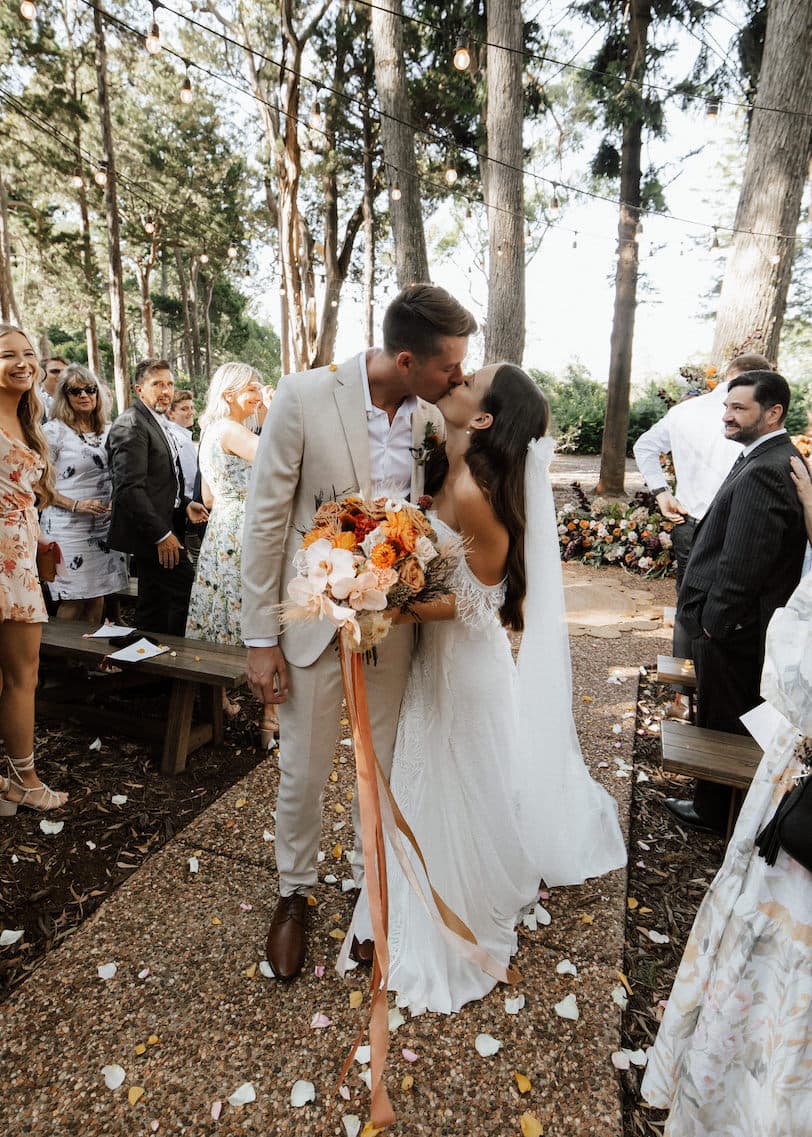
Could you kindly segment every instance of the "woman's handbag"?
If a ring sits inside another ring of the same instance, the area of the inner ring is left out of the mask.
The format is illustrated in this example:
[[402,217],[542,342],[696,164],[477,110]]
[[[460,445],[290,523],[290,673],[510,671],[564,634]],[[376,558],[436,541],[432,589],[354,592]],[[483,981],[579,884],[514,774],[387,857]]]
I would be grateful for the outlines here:
[[61,550],[57,542],[51,542],[47,544],[38,544],[37,549],[36,560],[38,576],[41,582],[52,582],[56,579],[58,566],[62,561]]
[[[812,770],[808,770],[799,778],[795,787],[784,795],[772,819],[755,838],[755,844],[761,856],[771,865],[775,864],[779,850],[782,849],[805,868],[812,873]],[[799,745],[802,760],[808,764],[810,739],[804,739]]]

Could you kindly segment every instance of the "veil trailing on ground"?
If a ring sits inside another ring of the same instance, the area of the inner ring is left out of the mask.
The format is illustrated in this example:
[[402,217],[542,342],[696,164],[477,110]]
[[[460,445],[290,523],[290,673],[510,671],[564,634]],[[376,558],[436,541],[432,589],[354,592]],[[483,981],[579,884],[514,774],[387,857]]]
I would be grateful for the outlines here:
[[522,763],[519,807],[524,841],[547,886],[576,885],[626,864],[627,856],[614,799],[591,777],[584,762],[572,714],[571,662],[565,617],[564,594],[554,503],[548,471],[555,443],[546,436],[529,444],[525,475],[526,517],[525,555],[527,579],[525,625],[518,661],[519,752]]

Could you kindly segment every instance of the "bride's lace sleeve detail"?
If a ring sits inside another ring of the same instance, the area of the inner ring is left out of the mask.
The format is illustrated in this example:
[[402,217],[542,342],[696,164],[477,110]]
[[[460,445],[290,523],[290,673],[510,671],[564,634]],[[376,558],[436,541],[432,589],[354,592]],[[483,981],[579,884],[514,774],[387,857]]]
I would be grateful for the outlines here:
[[456,618],[472,630],[479,630],[498,620],[498,613],[504,601],[505,587],[503,583],[493,586],[487,586],[478,581],[469,568],[462,555],[455,575],[454,588],[456,600]]

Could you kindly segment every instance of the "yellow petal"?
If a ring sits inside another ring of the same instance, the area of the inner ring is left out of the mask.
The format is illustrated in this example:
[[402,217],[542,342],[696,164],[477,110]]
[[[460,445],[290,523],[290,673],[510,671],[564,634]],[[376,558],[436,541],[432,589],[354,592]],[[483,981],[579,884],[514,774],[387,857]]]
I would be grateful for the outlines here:
[[529,1092],[531,1088],[531,1081],[523,1074],[515,1071],[514,1076],[520,1093],[524,1094]]
[[524,1137],[542,1137],[543,1133],[543,1126],[533,1113],[527,1112],[521,1116],[520,1121],[521,1132]]
[[153,1034],[148,1037],[147,1041],[147,1045],[151,1045],[150,1046],[158,1044],[160,1040],[158,1036]]
[[308,895],[307,900],[308,906],[315,907],[317,906],[317,899],[312,895]]
[[583,702],[587,703],[591,703],[593,701],[593,697],[588,695],[584,695],[581,697]]
[[140,1043],[134,1046],[134,1051],[137,1055],[141,1055],[145,1053],[146,1049],[146,1044]]
[[377,1128],[373,1126],[371,1122],[367,1122],[361,1132],[360,1137],[374,1137],[383,1132],[383,1128]]
[[622,972],[616,969],[615,974],[616,976],[625,988],[629,996],[632,996],[633,993],[627,976]]
[[258,963],[254,962],[246,969],[244,973],[247,978],[251,979],[255,976],[257,969],[257,964]]
[[363,1002],[363,993],[359,990],[354,990],[350,992],[349,999],[349,1006],[351,1010],[359,1009]]
[[345,813],[345,808],[340,802],[336,802],[333,807],[334,812],[339,813]]
[[349,789],[346,793],[346,800],[352,802],[354,799],[354,791]]
[[335,860],[340,860],[343,852],[343,848],[341,843],[336,843],[332,850],[332,855]]
[[412,1074],[407,1074],[402,1078],[401,1085],[401,1089],[405,1092],[409,1092],[412,1088],[414,1084],[414,1078]]
[[635,910],[638,906],[638,900],[633,897],[627,897],[627,905],[630,910]]
[[217,916],[213,916],[211,919],[211,923],[216,926],[221,926],[222,922]]
[[247,805],[248,803],[247,799],[243,798],[239,798],[235,804],[235,808],[240,809]]
[[349,720],[346,718],[341,718],[340,722],[342,726],[346,726],[349,725]]
[[335,770],[330,773],[329,778],[330,782],[335,783],[338,781],[338,774]]
[[329,937],[337,940],[342,941],[345,937],[346,933],[340,929],[333,929],[328,933]]
[[594,921],[594,917],[588,914],[582,913],[579,917],[581,922],[588,925],[592,925]]
[[137,1086],[132,1086],[128,1091],[128,1101],[131,1106],[135,1105],[143,1095],[145,1091],[143,1087]]
[[640,915],[645,915],[652,914],[652,909],[645,907],[640,907],[638,911]]

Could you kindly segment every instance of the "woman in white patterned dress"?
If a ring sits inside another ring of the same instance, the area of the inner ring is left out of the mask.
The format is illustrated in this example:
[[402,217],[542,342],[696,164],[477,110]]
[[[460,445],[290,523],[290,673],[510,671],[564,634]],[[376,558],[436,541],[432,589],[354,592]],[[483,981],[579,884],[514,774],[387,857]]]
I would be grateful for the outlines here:
[[[242,606],[241,557],[247,488],[259,438],[244,425],[262,403],[261,376],[249,364],[230,362],[219,367],[212,378],[205,409],[200,419],[201,435],[198,458],[204,485],[203,496],[210,513],[197,562],[186,625],[186,637],[226,644],[242,644],[241,610]],[[275,705],[264,707],[262,729],[263,745],[271,745],[278,726]],[[226,702],[226,711],[235,712],[237,708]]]
[[776,611],[768,628],[761,694],[784,718],[768,746],[742,808],[722,866],[700,906],[667,1005],[642,1085],[642,1097],[654,1107],[670,1110],[663,1137],[808,1137],[812,1132],[812,874],[781,849],[774,865],[769,865],[753,844],[757,835],[771,819],[782,796],[803,771],[799,742],[812,736],[812,573],[804,577],[785,607]]
[[[554,445],[545,435],[549,411],[540,390],[520,368],[502,363],[482,369],[437,402],[446,424],[445,454],[436,473],[428,464],[426,490],[434,493],[432,521],[441,540],[456,542],[460,551],[453,596],[418,613],[424,619],[401,710],[391,776],[392,793],[421,846],[435,890],[471,930],[495,966],[487,972],[442,932],[421,866],[409,856],[421,887],[419,896],[409,884],[391,845],[387,844],[390,986],[413,1011],[457,1012],[464,1003],[484,996],[507,971],[517,944],[515,928],[521,909],[536,900],[541,877],[550,885],[574,884],[624,864],[626,854],[613,799],[587,775],[572,725],[569,659],[555,513],[547,470]],[[369,919],[365,890],[361,892],[339,967],[341,972],[351,951],[362,960],[369,952]],[[505,627],[524,632],[518,667],[514,663]]]
[[121,552],[110,550],[107,543],[112,485],[105,442],[110,429],[110,418],[104,390],[93,373],[78,364],[70,364],[61,374],[52,399],[48,419],[43,428],[48,441],[56,478],[56,490],[52,504],[42,512],[41,525],[45,535],[59,544],[63,559],[55,580],[47,584],[52,600],[58,601],[57,619],[99,622],[103,617],[104,597],[126,588],[128,577],[125,557]]

